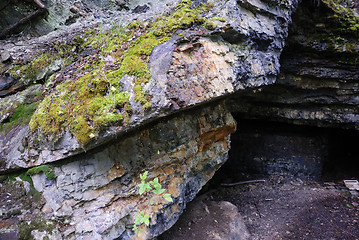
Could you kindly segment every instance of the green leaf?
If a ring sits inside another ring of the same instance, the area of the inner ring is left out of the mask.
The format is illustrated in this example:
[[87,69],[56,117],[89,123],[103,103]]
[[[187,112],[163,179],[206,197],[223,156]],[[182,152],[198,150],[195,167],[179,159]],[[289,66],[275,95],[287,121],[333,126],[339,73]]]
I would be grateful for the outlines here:
[[159,185],[158,180],[158,178],[153,179],[155,180],[149,181],[149,185],[150,184],[155,187],[155,186]]
[[146,184],[146,190],[149,191],[153,188],[148,184]]
[[161,184],[160,184],[157,182],[152,182],[151,184],[154,188],[158,190],[162,188]]
[[155,189],[151,191],[155,194],[161,194],[166,190],[162,189]]
[[149,171],[145,171],[142,175],[141,173],[140,176],[141,180],[145,180],[147,178],[148,172]]
[[150,200],[150,204],[153,205],[153,202],[154,204],[152,197]]
[[138,185],[139,187],[139,194],[141,195],[147,190],[148,186],[149,185],[144,182],[142,182]]
[[157,153],[159,156],[160,152],[159,149]]
[[163,194],[163,198],[169,202],[173,202],[173,200],[171,196],[171,194]]
[[141,224],[141,220],[143,217],[144,212],[143,211],[139,214],[136,214],[135,217],[135,225],[140,225]]
[[144,216],[143,221],[143,223],[147,226],[149,226],[149,215],[145,215],[147,216]]

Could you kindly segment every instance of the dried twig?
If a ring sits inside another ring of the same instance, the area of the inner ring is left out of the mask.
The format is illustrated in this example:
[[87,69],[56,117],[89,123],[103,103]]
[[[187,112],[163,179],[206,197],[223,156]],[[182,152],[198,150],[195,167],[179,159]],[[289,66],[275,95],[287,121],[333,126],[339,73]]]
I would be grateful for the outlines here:
[[15,29],[21,25],[26,23],[32,19],[46,12],[46,10],[44,9],[38,9],[38,10],[34,12],[23,18],[17,22],[4,29],[0,34],[0,38],[2,38],[9,34],[10,33]]
[[40,8],[44,9],[47,7],[39,0],[34,0],[34,1]]
[[250,180],[246,181],[242,181],[228,184],[224,183],[223,183],[219,185],[227,187],[234,186],[244,184],[250,183],[265,182],[265,180]]
[[15,29],[21,25],[22,25],[28,22],[34,18],[47,12],[47,9],[45,5],[39,0],[34,0],[34,2],[41,8],[36,11],[21,19],[17,22],[4,29],[1,33],[0,31],[0,39],[3,38],[10,33]]

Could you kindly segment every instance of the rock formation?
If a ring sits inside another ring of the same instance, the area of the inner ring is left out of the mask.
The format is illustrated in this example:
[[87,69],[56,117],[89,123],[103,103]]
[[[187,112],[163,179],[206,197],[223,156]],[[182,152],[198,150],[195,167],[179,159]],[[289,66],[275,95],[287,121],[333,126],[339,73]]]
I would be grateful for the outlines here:
[[[354,13],[344,5],[331,5],[326,0],[317,6],[315,2],[305,1],[293,16],[293,21],[287,41],[280,60],[281,66],[281,72],[275,84],[268,87],[257,89],[229,104],[234,112],[242,113],[244,118],[266,119],[270,117],[273,121],[286,122],[297,124],[326,127],[334,127],[359,130],[359,91],[359,73],[358,62],[359,44],[358,40],[359,26],[357,21],[358,9],[354,7]],[[354,18],[349,23],[343,20],[350,17]],[[356,5],[352,3],[352,7]]]
[[[6,203],[7,209],[0,209],[5,229],[25,239],[31,235],[36,239],[42,239],[45,235],[60,239],[149,239],[157,236],[172,226],[186,206],[226,160],[230,146],[230,134],[236,130],[236,123],[229,112],[235,112],[246,118],[269,118],[278,121],[358,129],[358,71],[356,60],[359,51],[356,38],[358,34],[356,8],[352,6],[343,6],[342,18],[329,18],[338,13],[332,2],[323,2],[319,7],[305,1],[301,4],[296,15],[293,14],[298,4],[296,0],[250,1],[235,0],[215,1],[184,0],[146,1],[102,1],[102,6],[91,0],[54,2],[50,0],[45,2],[48,12],[46,16],[24,26],[0,42],[1,59],[0,68],[0,171],[3,190],[0,196],[5,196],[12,185],[21,187],[29,184],[28,191],[21,191],[35,201],[28,205],[22,196],[16,195]],[[164,202],[154,197],[139,194],[140,172],[149,171],[149,179],[158,178],[166,193],[171,194],[173,202]],[[5,17],[0,26],[4,28],[31,12],[33,2],[21,1],[22,7],[15,8],[6,1],[0,5],[0,10],[19,11],[16,18]],[[149,227],[142,225],[142,231],[132,231],[135,216],[142,211],[150,216]],[[337,22],[353,27],[352,33],[342,29]],[[294,23],[288,36],[292,15]]]

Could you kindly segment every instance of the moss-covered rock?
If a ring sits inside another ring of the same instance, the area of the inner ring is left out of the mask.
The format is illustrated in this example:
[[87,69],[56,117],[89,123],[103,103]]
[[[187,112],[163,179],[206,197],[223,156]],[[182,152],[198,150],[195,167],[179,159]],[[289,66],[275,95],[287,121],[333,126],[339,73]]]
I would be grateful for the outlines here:
[[30,240],[34,239],[33,234],[32,236],[32,231],[37,230],[41,232],[47,232],[50,236],[55,226],[53,223],[46,220],[40,217],[38,217],[28,222],[26,221],[20,223],[19,226],[19,231],[18,236],[17,236],[19,240]]
[[50,180],[52,180],[56,178],[56,176],[54,172],[52,167],[48,165],[42,165],[40,166],[34,167],[30,169],[25,173],[30,176],[41,173],[43,173],[45,174],[47,179]]
[[35,111],[38,103],[36,102],[28,104],[23,104],[16,108],[15,112],[14,113],[11,117],[8,123],[0,124],[0,131],[4,131],[7,132],[16,126],[20,125],[24,125],[28,124],[30,120],[32,115]]
[[[201,14],[211,8],[211,4],[201,4],[195,7],[191,1],[182,0],[170,15],[160,17],[156,21],[143,23],[133,22],[126,28],[117,26],[108,31],[98,33],[90,30],[82,36],[75,39],[80,44],[82,49],[86,48],[99,49],[98,53],[93,58],[83,59],[80,69],[84,72],[83,76],[70,78],[60,85],[48,96],[41,102],[30,123],[30,128],[33,132],[38,129],[45,135],[51,135],[55,141],[64,131],[69,130],[84,147],[102,131],[110,125],[121,126],[129,122],[133,110],[129,100],[130,96],[129,92],[121,90],[120,81],[126,74],[137,77],[133,88],[135,95],[134,100],[142,105],[144,111],[151,108],[151,97],[144,89],[144,85],[150,81],[151,74],[148,68],[149,58],[154,47],[169,40],[178,29],[191,27],[193,25],[202,25],[211,29],[215,28],[214,23],[203,18]],[[33,63],[31,66],[38,65],[42,62],[38,60],[37,64]]]
[[6,131],[10,130],[16,126],[21,125],[28,124],[33,113],[36,109],[37,105],[37,101],[40,99],[42,91],[42,86],[37,84],[38,85],[33,85],[23,91],[7,97],[5,98],[0,98],[0,131]]

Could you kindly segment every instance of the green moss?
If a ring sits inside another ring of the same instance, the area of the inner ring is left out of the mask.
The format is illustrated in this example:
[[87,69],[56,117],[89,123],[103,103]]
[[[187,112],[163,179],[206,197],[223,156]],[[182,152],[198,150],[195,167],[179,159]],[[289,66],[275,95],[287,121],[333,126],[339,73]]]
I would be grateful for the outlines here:
[[332,18],[336,20],[338,24],[337,24],[336,28],[339,34],[349,35],[350,36],[359,37],[359,18],[354,12],[353,8],[350,6],[348,6],[348,1],[338,0],[323,0],[323,3],[327,5],[333,12]]
[[16,109],[9,122],[2,124],[0,124],[0,132],[5,132],[5,133],[9,131],[13,128],[20,125],[25,125],[29,123],[31,118],[31,117],[35,111],[38,104],[37,102],[33,102],[35,103],[21,105]]
[[214,21],[226,22],[226,19],[223,17],[214,17],[209,20]]
[[46,220],[40,217],[37,217],[29,222],[25,221],[21,222],[18,227],[19,231],[19,232],[17,236],[19,240],[30,240],[34,239],[31,233],[33,230],[37,230],[41,232],[43,232],[45,231],[51,234],[52,234],[53,229],[55,228],[55,224],[47,222]]
[[26,173],[29,176],[35,175],[40,173],[43,172],[46,176],[48,180],[52,180],[56,178],[56,176],[54,172],[52,167],[48,165],[43,165],[35,167],[34,167],[28,170]]
[[210,30],[214,30],[217,26],[213,21],[206,21],[204,25],[205,28]]
[[[88,72],[78,78],[70,79],[58,86],[50,95],[45,98],[33,116],[29,125],[32,132],[39,128],[45,135],[57,136],[67,129],[73,134],[84,147],[102,131],[108,126],[117,125],[124,125],[128,123],[132,112],[129,100],[130,94],[121,90],[120,81],[125,75],[131,75],[136,77],[134,89],[135,95],[135,101],[140,103],[145,110],[151,108],[151,96],[143,90],[143,86],[151,80],[151,74],[148,68],[149,58],[154,47],[170,39],[177,29],[186,28],[196,25],[213,27],[212,23],[200,15],[212,7],[208,4],[202,4],[196,7],[189,0],[183,0],[174,10],[172,14],[158,18],[154,23],[147,23],[133,22],[128,25],[127,30],[123,29],[119,32],[115,29],[107,32],[99,33],[92,31],[86,32],[81,39],[81,48],[92,48],[101,50],[99,54],[88,58],[82,69]],[[113,65],[106,62],[108,58],[114,60]]]
[[9,74],[14,78],[17,79],[21,78],[26,79],[36,79],[37,75],[41,73],[45,67],[51,64],[57,57],[50,53],[44,53],[37,57],[32,61],[30,63],[24,64],[19,64],[15,65],[12,69],[9,70]]
[[[13,182],[16,182],[16,177],[18,177],[23,181],[25,181],[29,183],[30,185],[30,190],[28,194],[32,196],[34,201],[38,202],[41,201],[41,193],[40,193],[35,189],[32,178],[26,173],[24,172],[17,172],[19,173],[14,173],[12,174],[7,176],[8,182],[9,180],[8,184],[13,184]],[[25,205],[32,204],[27,201],[24,201]],[[20,182],[17,183],[21,184]]]

